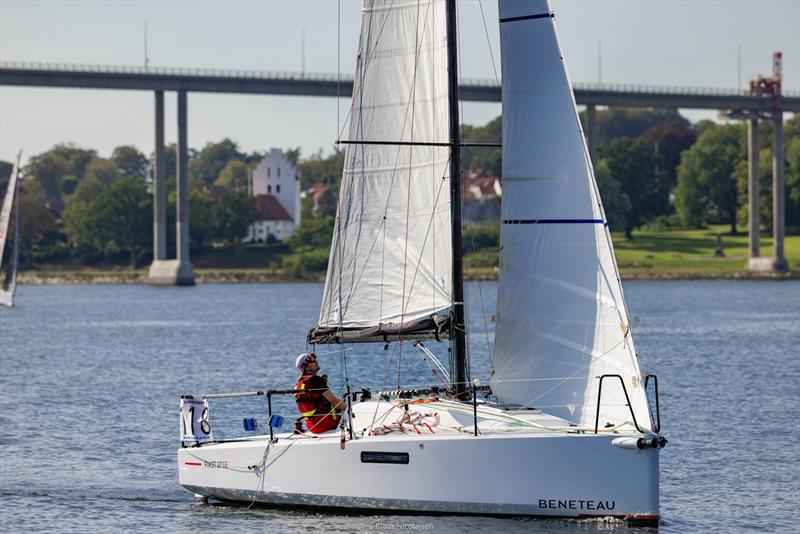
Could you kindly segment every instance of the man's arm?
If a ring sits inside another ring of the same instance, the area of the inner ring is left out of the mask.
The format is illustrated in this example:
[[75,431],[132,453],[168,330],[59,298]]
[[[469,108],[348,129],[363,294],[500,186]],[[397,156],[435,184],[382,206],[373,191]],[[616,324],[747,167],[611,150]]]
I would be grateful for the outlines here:
[[330,389],[326,389],[322,394],[325,399],[329,402],[333,408],[340,410],[346,409],[347,405],[345,402],[338,399],[335,394],[332,393]]

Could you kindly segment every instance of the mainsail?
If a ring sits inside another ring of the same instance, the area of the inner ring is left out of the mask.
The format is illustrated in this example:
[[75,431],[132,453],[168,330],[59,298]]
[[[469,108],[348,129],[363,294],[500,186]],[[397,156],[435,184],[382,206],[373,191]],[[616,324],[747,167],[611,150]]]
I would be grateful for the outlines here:
[[452,303],[452,265],[448,157],[448,99],[445,0],[367,0],[364,7],[350,118],[350,130],[325,288],[318,325],[309,334],[310,343],[383,340],[404,338],[447,337],[449,328],[448,311]]
[[[12,170],[0,213],[0,305],[12,306],[16,287],[16,279],[19,249],[19,226],[20,222],[19,203],[19,182],[18,182],[21,153],[18,155]],[[12,210],[15,214],[13,249],[7,261],[3,261],[10,223]]]
[[[501,244],[496,337],[493,359],[492,389],[501,400],[535,407],[582,425],[594,426],[601,375],[621,375],[639,428],[651,428],[652,424],[607,225],[587,151],[549,5],[545,0],[527,2],[499,1],[501,41],[503,122]],[[619,378],[604,379],[599,423],[614,425],[633,420]]]

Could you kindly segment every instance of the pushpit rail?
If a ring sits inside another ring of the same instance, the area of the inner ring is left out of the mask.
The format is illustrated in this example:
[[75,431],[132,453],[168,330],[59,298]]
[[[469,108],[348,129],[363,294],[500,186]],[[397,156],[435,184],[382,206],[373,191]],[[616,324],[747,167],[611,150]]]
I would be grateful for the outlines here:
[[312,391],[325,391],[320,388],[314,390],[310,389],[306,390],[290,389],[283,390],[273,389],[265,391],[249,391],[243,392],[221,393],[206,394],[202,395],[201,399],[212,399],[235,398],[262,396],[266,397],[267,401],[268,416],[270,437],[270,441],[274,441],[274,428],[271,423],[272,419],[272,395],[290,395]]

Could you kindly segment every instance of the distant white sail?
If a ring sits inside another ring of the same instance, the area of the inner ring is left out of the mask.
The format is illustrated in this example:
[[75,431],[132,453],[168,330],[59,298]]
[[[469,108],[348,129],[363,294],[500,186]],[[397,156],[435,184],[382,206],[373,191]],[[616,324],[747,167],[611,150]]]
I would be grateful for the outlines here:
[[[19,173],[21,153],[18,155],[12,170],[0,214],[0,277],[0,305],[12,306],[16,288],[16,280],[19,252],[20,215],[19,196]],[[8,234],[12,211],[15,215],[13,247],[9,258],[4,264],[3,260]]]
[[[492,389],[503,401],[530,405],[583,425],[594,426],[600,375],[613,374],[622,376],[639,428],[651,428],[651,420],[607,226],[548,3],[544,1],[523,2],[500,0],[503,122],[501,246],[496,339],[494,352]],[[604,380],[599,425],[616,424],[633,420],[618,378]]]
[[[364,329],[374,332],[388,328],[400,331],[451,307],[451,243],[448,156],[448,146],[413,146],[401,143],[448,143],[449,130],[445,4],[443,0],[367,0],[364,7],[351,111],[349,140],[366,143],[347,145],[338,209],[317,333],[325,331]],[[311,342],[324,342],[312,332]],[[368,142],[384,142],[401,144],[374,145]]]

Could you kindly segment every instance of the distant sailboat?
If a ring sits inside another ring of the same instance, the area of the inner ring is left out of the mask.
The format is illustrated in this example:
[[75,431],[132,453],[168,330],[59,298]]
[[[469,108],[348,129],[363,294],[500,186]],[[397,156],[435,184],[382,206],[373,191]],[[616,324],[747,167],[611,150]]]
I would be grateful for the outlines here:
[[[20,152],[13,167],[0,213],[0,271],[2,278],[2,286],[0,286],[0,305],[13,306],[16,287],[16,280],[19,256],[20,214],[19,191],[19,175],[21,152]],[[14,224],[13,247],[8,258],[3,261],[11,219],[12,211],[14,215]]]
[[[365,0],[344,169],[325,289],[318,322],[307,335],[309,344],[375,343],[374,358],[380,358],[387,343],[409,343],[424,353],[444,385],[363,393],[345,412],[341,429],[319,434],[279,431],[272,409],[272,396],[299,393],[288,389],[182,398],[182,447],[177,451],[181,485],[197,494],[222,500],[335,508],[421,512],[581,517],[611,516],[657,523],[659,515],[659,451],[666,443],[649,408],[646,392],[648,381],[639,368],[609,235],[548,2],[499,1],[503,81],[503,198],[497,324],[490,390],[468,375],[461,261],[459,137],[456,69],[455,0]],[[270,417],[270,434],[214,441],[208,417],[208,398],[266,395]],[[450,372],[420,340],[450,341]]]

